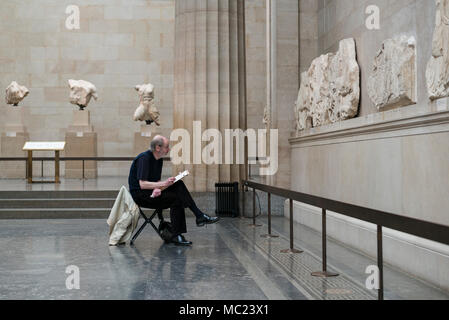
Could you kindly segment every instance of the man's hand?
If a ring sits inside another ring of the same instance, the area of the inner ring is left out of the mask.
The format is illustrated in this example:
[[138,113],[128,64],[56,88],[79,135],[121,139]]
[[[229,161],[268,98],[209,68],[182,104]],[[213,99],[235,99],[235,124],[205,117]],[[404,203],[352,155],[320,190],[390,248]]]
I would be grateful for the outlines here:
[[176,178],[175,177],[171,177],[167,179],[164,183],[164,187],[167,188],[171,186],[175,182]]
[[152,198],[156,198],[160,196],[162,191],[159,189],[154,189],[152,194],[151,196]]

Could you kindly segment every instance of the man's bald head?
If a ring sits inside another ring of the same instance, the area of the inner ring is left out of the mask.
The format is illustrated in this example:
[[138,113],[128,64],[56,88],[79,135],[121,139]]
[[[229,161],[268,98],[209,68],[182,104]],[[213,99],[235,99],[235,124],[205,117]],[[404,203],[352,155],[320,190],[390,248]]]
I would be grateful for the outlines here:
[[156,149],[156,146],[158,146],[162,148],[166,142],[169,140],[163,136],[159,135],[156,135],[153,139],[150,144],[150,149],[153,153]]

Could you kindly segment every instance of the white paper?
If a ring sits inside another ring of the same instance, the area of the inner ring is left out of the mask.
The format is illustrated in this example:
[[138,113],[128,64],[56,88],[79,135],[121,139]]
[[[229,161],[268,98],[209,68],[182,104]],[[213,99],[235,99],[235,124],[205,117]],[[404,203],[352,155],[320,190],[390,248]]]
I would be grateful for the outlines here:
[[176,182],[180,180],[186,176],[189,175],[189,171],[187,170],[179,174],[174,178],[176,179],[175,182]]

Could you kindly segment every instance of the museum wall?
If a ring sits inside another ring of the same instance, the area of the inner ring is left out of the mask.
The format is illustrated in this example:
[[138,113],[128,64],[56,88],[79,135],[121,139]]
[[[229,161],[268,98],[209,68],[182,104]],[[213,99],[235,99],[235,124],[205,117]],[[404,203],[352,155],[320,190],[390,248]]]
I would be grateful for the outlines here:
[[[301,124],[306,127],[297,132],[296,138],[290,139],[292,151],[291,160],[292,180],[291,187],[298,191],[449,226],[447,211],[449,206],[447,177],[449,173],[449,112],[447,97],[430,101],[426,81],[426,71],[428,63],[432,56],[432,39],[435,28],[436,6],[435,1],[424,0],[374,1],[346,0],[317,1],[317,59],[320,54],[337,53],[343,39],[354,38],[356,54],[360,78],[352,77],[345,78],[347,88],[360,83],[360,100],[353,106],[358,107],[358,113],[346,119],[315,126],[306,121]],[[449,247],[384,228],[384,261],[447,290],[449,286]],[[328,235],[375,258],[376,254],[376,226],[329,212]],[[415,101],[378,108],[373,101],[373,92],[390,93],[393,97],[397,78],[407,84]],[[295,220],[316,230],[321,231],[321,210],[295,202]],[[366,21],[371,15],[364,10],[371,4],[378,5],[380,16],[380,30],[368,30]],[[405,35],[408,43],[396,51],[389,51],[391,42],[381,45],[385,40],[394,38]],[[398,73],[394,66],[403,63],[400,50],[415,50],[409,65]],[[332,54],[328,60],[338,65],[343,75],[349,70],[348,57],[336,62]],[[392,55],[375,66],[382,72],[369,89],[370,78],[374,73],[375,57],[378,64],[387,53]],[[302,59],[301,70],[306,71],[310,65]],[[322,78],[315,73],[309,73],[313,82]],[[301,46],[300,54],[308,51]],[[284,216],[289,216],[288,204]],[[303,94],[308,92],[308,87],[304,86]],[[303,95],[306,102],[309,98],[307,94]]]
[[[371,70],[374,57],[381,47],[382,41],[400,35],[414,36],[417,43],[417,72],[418,104],[426,104],[428,100],[425,73],[427,64],[431,55],[432,37],[435,26],[435,0],[411,0],[377,1],[362,0],[356,1],[345,1],[337,0],[325,1],[318,1],[318,53],[322,54],[336,51],[340,40],[351,37],[355,39],[358,60],[361,71],[361,85],[360,116],[376,113],[377,111],[368,95],[367,84],[366,80]],[[380,10],[380,30],[367,30],[366,21],[369,16],[364,10],[374,3]]]
[[[25,110],[24,121],[32,141],[64,140],[66,131],[72,120],[72,112],[78,108],[69,103],[68,79],[81,79],[89,81],[96,86],[99,100],[90,102],[88,108],[94,130],[98,136],[98,156],[133,156],[134,134],[140,131],[140,123],[133,121],[132,116],[139,103],[139,97],[134,86],[150,82],[155,86],[155,103],[160,112],[162,132],[169,132],[173,124],[173,70],[174,48],[174,0],[156,1],[148,0],[80,0],[75,2],[80,10],[80,30],[70,30],[66,29],[66,7],[75,3],[67,0],[41,0],[37,1],[0,1],[0,88],[4,89],[14,80],[27,87],[30,93],[21,104]],[[98,163],[98,175],[128,174],[129,163],[110,163]],[[44,174],[52,175],[52,164],[48,163]],[[6,106],[2,99],[0,112],[4,113]],[[4,121],[0,116],[0,131],[4,130]],[[36,163],[36,172],[40,173],[40,163]]]
[[313,59],[315,59],[318,55],[318,10],[320,1],[312,0],[299,0],[299,8],[300,14],[299,18],[300,46],[299,54],[300,62],[300,72],[302,73],[308,69]]
[[[5,88],[14,80],[28,88],[30,93],[20,105],[25,111],[24,121],[31,141],[64,140],[66,132],[72,121],[72,113],[79,108],[69,103],[70,92],[67,81],[71,79],[82,79],[92,83],[97,87],[98,101],[92,100],[87,108],[90,112],[90,122],[98,136],[97,147],[97,156],[133,156],[135,152],[135,134],[140,132],[141,123],[132,121],[133,114],[139,103],[139,97],[133,86],[150,82],[155,86],[155,104],[160,112],[161,127],[156,127],[152,124],[153,129],[168,136],[173,127],[175,22],[175,0],[152,1],[140,0],[112,0],[76,1],[80,11],[80,30],[68,30],[65,25],[68,15],[65,9],[73,2],[65,1],[44,0],[39,2],[17,1],[1,1],[0,6],[0,87]],[[265,0],[247,0],[245,4],[246,17],[247,91],[248,128],[263,129],[263,113],[266,103],[266,69]],[[129,163],[98,162],[98,176],[128,175]],[[53,175],[53,163],[45,163],[44,175],[49,176]],[[34,163],[34,174],[40,175],[40,163]],[[5,132],[5,119],[0,117],[0,131]],[[295,99],[296,89],[291,89],[289,103]],[[7,107],[4,102],[0,104],[0,111],[4,112]],[[64,175],[64,162],[60,171]],[[52,154],[38,153],[44,157]],[[170,170],[164,170],[165,174],[171,174]]]

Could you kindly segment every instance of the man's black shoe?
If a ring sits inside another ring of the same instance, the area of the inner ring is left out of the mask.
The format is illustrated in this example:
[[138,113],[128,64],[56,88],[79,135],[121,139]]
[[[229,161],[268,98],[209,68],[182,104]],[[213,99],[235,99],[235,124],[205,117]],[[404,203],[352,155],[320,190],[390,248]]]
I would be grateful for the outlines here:
[[192,242],[185,239],[183,235],[179,235],[174,237],[173,237],[171,242],[178,246],[188,246],[192,245]]
[[206,214],[203,214],[203,216],[199,218],[196,219],[196,223],[198,227],[204,226],[206,224],[212,224],[217,222],[221,219],[217,217],[211,217]]

